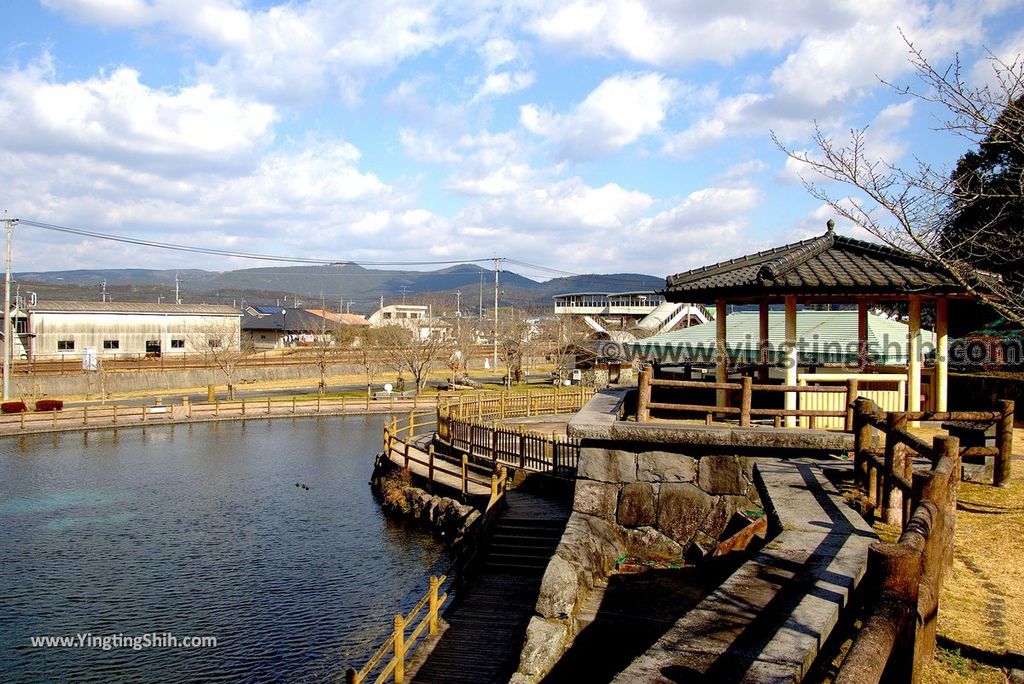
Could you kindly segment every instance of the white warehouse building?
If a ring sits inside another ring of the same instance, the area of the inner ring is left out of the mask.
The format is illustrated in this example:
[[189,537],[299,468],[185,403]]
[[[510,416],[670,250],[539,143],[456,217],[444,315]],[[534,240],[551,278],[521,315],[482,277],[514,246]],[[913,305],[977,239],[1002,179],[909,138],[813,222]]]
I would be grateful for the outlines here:
[[89,349],[98,356],[114,356],[133,357],[207,352],[212,348],[240,349],[240,311],[231,306],[198,304],[156,304],[121,302],[90,302],[50,301],[29,306],[26,332],[28,357],[40,360],[83,357]]

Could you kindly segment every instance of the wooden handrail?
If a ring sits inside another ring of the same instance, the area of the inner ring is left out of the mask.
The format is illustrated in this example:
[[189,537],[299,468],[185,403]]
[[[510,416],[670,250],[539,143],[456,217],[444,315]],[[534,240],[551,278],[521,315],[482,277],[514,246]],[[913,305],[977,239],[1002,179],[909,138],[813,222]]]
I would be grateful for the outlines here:
[[[377,650],[359,669],[349,668],[346,673],[346,684],[360,684],[375,671],[391,652],[391,657],[374,680],[377,683],[386,681],[392,674],[396,684],[401,684],[405,679],[405,664],[420,643],[420,638],[425,631],[434,636],[439,630],[439,615],[448,599],[448,593],[439,594],[441,585],[448,579],[442,575],[441,577],[431,576],[428,582],[428,588],[426,592],[406,615],[398,614],[394,616],[392,633]],[[427,611],[407,636],[406,629],[415,621],[425,607]]]

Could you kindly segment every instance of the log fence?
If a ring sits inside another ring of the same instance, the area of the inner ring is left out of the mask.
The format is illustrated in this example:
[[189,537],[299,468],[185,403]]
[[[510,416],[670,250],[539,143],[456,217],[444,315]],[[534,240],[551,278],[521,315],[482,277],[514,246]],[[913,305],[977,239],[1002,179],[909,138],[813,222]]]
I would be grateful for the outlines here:
[[[636,417],[637,422],[650,422],[652,409],[671,412],[704,414],[707,424],[711,423],[714,415],[719,414],[738,417],[740,427],[749,427],[753,418],[772,417],[776,427],[780,427],[782,418],[791,416],[808,419],[810,428],[816,427],[816,420],[820,418],[843,418],[846,431],[852,430],[852,409],[844,410],[759,408],[752,406],[754,392],[833,394],[845,394],[845,405],[849,406],[857,398],[859,379],[850,377],[843,385],[777,385],[755,384],[751,377],[742,377],[739,382],[707,382],[695,380],[674,380],[654,378],[652,366],[646,365],[638,374],[638,399]],[[653,388],[695,389],[737,391],[740,395],[740,406],[721,406],[652,401]]]
[[[977,456],[995,458],[993,485],[1002,485],[1009,477],[1014,402],[1001,400],[996,411],[948,412],[883,412],[869,399],[859,398],[854,404],[854,476],[883,521],[900,527],[901,533],[897,543],[876,542],[870,547],[865,581],[861,594],[868,597],[862,627],[853,642],[834,681],[838,684],[875,684],[882,681],[920,682],[926,665],[934,657],[939,596],[952,564],[957,496],[965,457]],[[957,436],[935,436],[930,444],[906,429],[911,421],[953,421],[997,425],[997,448],[961,447]],[[883,437],[882,449],[874,446],[875,430]],[[923,469],[915,469],[915,455],[919,463],[927,466]]]

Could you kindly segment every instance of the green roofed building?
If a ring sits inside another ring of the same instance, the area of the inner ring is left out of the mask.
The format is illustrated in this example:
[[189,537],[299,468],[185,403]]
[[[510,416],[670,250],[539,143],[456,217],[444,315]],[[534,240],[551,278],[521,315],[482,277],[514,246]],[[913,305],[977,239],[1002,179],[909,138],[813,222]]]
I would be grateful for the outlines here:
[[[857,310],[837,311],[805,311],[796,313],[796,331],[798,362],[802,365],[817,365],[829,363],[857,365],[859,361],[858,332],[858,314]],[[716,356],[716,323],[711,322],[649,337],[628,345],[635,355],[662,363],[714,364]],[[876,365],[907,365],[908,325],[872,314],[867,315],[867,358]],[[759,363],[759,312],[733,312],[727,318],[726,344],[731,364]],[[768,341],[770,362],[778,363],[784,360],[785,311],[770,311],[768,315]],[[922,355],[927,358],[935,349],[935,336],[933,332],[921,330]]]

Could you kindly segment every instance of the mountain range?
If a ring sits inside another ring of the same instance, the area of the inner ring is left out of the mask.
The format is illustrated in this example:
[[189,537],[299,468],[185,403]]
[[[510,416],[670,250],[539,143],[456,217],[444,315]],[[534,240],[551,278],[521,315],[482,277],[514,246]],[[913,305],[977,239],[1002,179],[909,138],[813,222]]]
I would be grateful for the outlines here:
[[[463,311],[475,311],[481,302],[488,310],[494,299],[494,272],[473,264],[462,264],[431,271],[369,269],[353,263],[335,265],[250,268],[230,271],[125,269],[79,270],[14,273],[13,278],[21,295],[34,291],[39,299],[100,300],[103,296],[112,301],[174,301],[176,280],[182,302],[226,303],[235,305],[277,303],[293,306],[319,307],[321,302],[330,310],[342,308],[357,313],[370,313],[378,307],[383,296],[385,303],[428,303],[446,310],[460,306]],[[664,278],[634,273],[578,275],[538,281],[502,269],[499,274],[499,306],[514,306],[540,310],[550,308],[553,295],[570,292],[615,292],[664,289]]]

